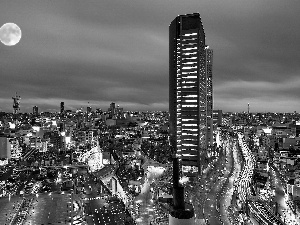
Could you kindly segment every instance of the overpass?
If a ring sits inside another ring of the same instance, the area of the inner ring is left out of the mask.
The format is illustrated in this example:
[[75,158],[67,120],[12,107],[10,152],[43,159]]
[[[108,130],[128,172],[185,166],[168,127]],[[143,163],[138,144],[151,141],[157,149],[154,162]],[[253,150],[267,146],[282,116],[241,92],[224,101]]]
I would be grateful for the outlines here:
[[27,160],[34,152],[38,150],[39,149],[34,148],[32,149],[28,152],[22,157],[24,159],[22,160]]

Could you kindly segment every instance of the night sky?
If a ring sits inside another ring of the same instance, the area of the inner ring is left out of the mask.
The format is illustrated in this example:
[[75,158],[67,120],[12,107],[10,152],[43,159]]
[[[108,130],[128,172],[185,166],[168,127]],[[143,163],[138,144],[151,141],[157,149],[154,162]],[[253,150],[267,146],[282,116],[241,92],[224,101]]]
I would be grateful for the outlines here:
[[40,111],[59,111],[60,102],[64,100],[66,109],[86,108],[88,104],[95,108],[106,110],[111,102],[115,102],[126,110],[168,110],[169,50],[169,24],[178,15],[200,12],[206,36],[206,44],[214,50],[213,69],[214,108],[225,111],[246,111],[248,101],[250,105],[250,111],[257,112],[273,111],[282,112],[300,111],[300,0],[294,0],[205,0],[94,0],[0,0],[0,25],[9,22],[15,23],[22,29],[22,38],[16,46],[6,46],[0,43],[0,111],[13,112],[11,97],[17,92],[21,97],[21,112],[32,112],[32,106],[37,105]]

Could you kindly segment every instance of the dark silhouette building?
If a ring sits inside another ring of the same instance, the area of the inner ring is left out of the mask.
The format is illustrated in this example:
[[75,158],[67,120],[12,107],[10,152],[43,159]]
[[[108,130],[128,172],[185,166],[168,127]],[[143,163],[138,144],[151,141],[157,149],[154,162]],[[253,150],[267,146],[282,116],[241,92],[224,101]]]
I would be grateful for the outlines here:
[[33,108],[33,114],[34,116],[38,116],[38,108],[39,107],[35,106]]
[[[190,14],[177,16],[171,23],[169,27],[169,101],[170,123],[170,143],[181,161],[182,173],[188,176],[194,176],[201,173],[202,160],[206,157],[207,141],[207,117],[208,113],[207,96],[207,89],[210,89],[210,94],[211,106],[208,107],[212,108],[212,94],[211,71],[211,67],[207,67],[208,62],[212,59],[212,53],[205,44],[205,34],[199,13]],[[207,81],[207,74],[210,74],[210,82]],[[208,82],[210,86],[207,88]],[[211,108],[210,113],[212,114]]]
[[60,105],[60,113],[63,114],[65,109],[64,108],[64,102],[61,102]]

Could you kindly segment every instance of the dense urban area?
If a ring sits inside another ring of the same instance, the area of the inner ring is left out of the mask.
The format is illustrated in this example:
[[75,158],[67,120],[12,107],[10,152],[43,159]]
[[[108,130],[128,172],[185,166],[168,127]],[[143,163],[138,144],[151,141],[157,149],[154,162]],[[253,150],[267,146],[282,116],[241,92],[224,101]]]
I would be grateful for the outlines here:
[[[271,67],[279,71],[288,71],[274,63],[244,58],[240,61],[236,59],[222,62],[229,65],[230,76],[239,76],[230,80],[222,70],[223,84],[218,86],[220,96],[228,96],[218,99],[218,104],[214,107],[213,82],[213,66],[214,50],[209,47],[199,13],[177,15],[169,25],[169,94],[168,111],[130,111],[137,104],[143,107],[166,109],[167,103],[158,96],[165,87],[159,82],[165,82],[164,72],[160,67],[155,68],[159,73],[150,79],[141,78],[140,73],[150,77],[154,66],[150,61],[156,61],[165,66],[165,62],[158,58],[159,50],[150,57],[145,54],[152,41],[165,46],[165,40],[149,30],[146,24],[141,26],[148,34],[143,33],[130,22],[130,27],[118,21],[112,30],[122,27],[122,32],[109,37],[109,26],[103,25],[104,33],[95,15],[102,14],[97,7],[89,6],[87,12],[93,18],[80,14],[60,20],[59,7],[53,8],[55,16],[50,24],[49,13],[37,10],[45,24],[41,26],[34,22],[34,29],[28,29],[25,39],[44,46],[49,55],[43,55],[44,50],[35,55],[33,61],[27,60],[24,53],[3,51],[8,57],[3,65],[4,87],[17,88],[30,83],[30,92],[35,93],[35,97],[24,101],[31,113],[21,111],[20,102],[21,98],[17,93],[13,98],[12,112],[0,112],[0,225],[42,225],[46,224],[117,225],[287,225],[300,224],[300,115],[295,111],[291,113],[259,112],[266,108],[258,108],[259,100],[253,100],[258,112],[250,112],[250,102],[245,112],[223,112],[243,105],[244,99],[252,99],[250,92],[255,89],[265,99],[272,99],[277,97],[263,95],[273,88],[280,98],[277,102],[284,102],[283,106],[298,107],[288,102],[282,99],[281,93],[291,95],[290,91],[294,91],[298,81],[287,78],[282,85],[289,84],[288,88],[282,89],[279,84],[257,79],[262,76],[269,79],[265,73]],[[275,37],[273,30],[265,33],[268,27],[251,29],[251,35],[240,35],[237,31],[232,32],[228,22],[223,30],[229,30],[231,37],[215,37],[221,47],[223,41],[239,55],[232,36],[243,37],[249,36],[262,42],[268,48],[258,51],[259,46],[243,45],[248,55],[270,55],[274,58],[284,58],[278,45],[273,50],[265,41]],[[0,28],[0,41],[9,46],[16,45],[21,39],[21,30],[16,24],[7,23]],[[123,9],[127,3],[122,5],[122,13],[116,10],[103,11],[108,22],[113,24],[113,18],[120,14],[140,20],[156,17],[134,7],[135,13],[128,14]],[[57,39],[68,40],[76,36],[82,37],[84,41],[69,41],[87,47],[82,56],[79,49],[69,46],[66,50],[57,51],[64,46],[54,38],[58,34]],[[88,104],[76,110],[79,105],[75,99],[80,96],[81,101],[90,97],[101,104]],[[74,8],[67,4],[68,12],[82,13],[89,4],[83,3],[84,8]],[[238,90],[243,93],[243,88],[249,88],[243,95],[227,92],[231,87],[241,85]],[[259,72],[252,90],[250,81],[241,75],[255,77],[255,70]],[[114,41],[101,50],[100,39],[110,39]],[[88,20],[94,21],[90,28],[78,29],[81,23],[86,25]],[[140,83],[149,83],[152,93],[139,91],[146,87]],[[6,68],[9,61],[18,61],[19,67],[14,65],[10,69]],[[121,42],[134,51],[122,52]],[[247,72],[237,69],[238,64],[252,69]],[[98,86],[74,84],[78,82],[94,82]],[[120,101],[127,109],[107,100],[107,96],[114,101]],[[152,98],[137,101],[139,93]],[[287,51],[287,62],[297,58]],[[2,96],[1,102],[8,109],[6,96]],[[47,101],[54,109],[45,112]],[[39,86],[39,80],[44,82],[37,90],[32,91],[34,85]],[[249,13],[251,19],[258,18],[262,21],[259,15]],[[26,70],[35,80],[26,80]],[[29,36],[37,31],[39,40]],[[91,66],[99,69],[93,74],[88,76],[92,71]],[[13,81],[10,85],[4,82],[8,77]],[[129,77],[140,76],[136,83]],[[62,88],[61,92],[54,94],[55,88]],[[39,96],[38,92],[44,89],[48,91]],[[43,57],[48,60],[44,67],[42,63]],[[48,68],[51,79],[45,78]],[[220,102],[227,108],[218,109]],[[289,70],[291,66],[281,59],[280,64],[286,63]],[[126,76],[119,67],[128,70]],[[140,46],[135,36],[144,43]],[[87,35],[93,35],[93,40],[87,39]],[[278,79],[272,70],[272,79]],[[280,14],[276,15],[277,20],[282,19]],[[43,39],[45,30],[50,31]],[[69,92],[73,95],[63,99]],[[105,76],[114,78],[105,81]],[[26,59],[18,60],[17,55]],[[223,61],[218,55],[217,62]],[[134,32],[128,37],[126,32]],[[46,5],[51,9],[53,3]],[[278,37],[285,37],[282,32]],[[108,64],[113,59],[114,65]],[[115,73],[113,67],[119,68]],[[258,36],[262,33],[269,36]],[[33,102],[38,105],[27,105]],[[234,23],[238,20],[232,17]]]
[[[168,224],[168,214],[172,201],[172,153],[169,147],[168,129],[169,129],[168,112],[135,112],[125,111],[114,103],[105,111],[89,107],[75,111],[65,110],[62,102],[60,113],[39,112],[35,106],[32,113],[19,113],[17,119],[14,113],[0,113],[0,152],[1,156],[0,224],[53,224],[57,223],[70,224]],[[277,224],[299,224],[300,181],[299,172],[300,125],[298,113],[224,113],[220,110],[213,110],[213,145],[206,155],[202,168],[202,176],[198,179],[182,175],[180,181],[185,188],[185,201],[193,205],[197,224]]]

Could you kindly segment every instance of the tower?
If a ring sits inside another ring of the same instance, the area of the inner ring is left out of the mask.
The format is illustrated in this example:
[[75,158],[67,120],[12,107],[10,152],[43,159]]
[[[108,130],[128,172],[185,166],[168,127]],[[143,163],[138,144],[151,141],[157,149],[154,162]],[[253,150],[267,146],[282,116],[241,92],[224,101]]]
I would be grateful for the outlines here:
[[61,102],[60,105],[60,113],[63,114],[64,112],[64,102]]
[[205,34],[199,13],[190,14],[177,16],[171,23],[169,27],[169,101],[170,123],[170,144],[181,161],[182,171],[186,176],[195,176],[202,173],[201,168],[203,164],[203,160],[206,155],[207,117],[207,79],[206,75],[207,69],[206,65],[208,60],[206,56],[207,51],[205,47]]
[[92,106],[91,108],[89,101],[88,104],[86,114],[86,122],[89,122],[90,116],[90,115],[92,112]]
[[38,108],[39,107],[35,106],[33,108],[33,114],[34,116],[38,116]]
[[115,116],[116,107],[114,102],[113,101],[110,105],[110,108],[108,109],[109,113],[109,117],[112,118]]
[[17,91],[16,93],[16,96],[11,98],[13,99],[14,118],[14,121],[17,126],[18,120],[18,116],[20,109],[20,103],[21,97],[17,95]]
[[250,104],[248,102],[248,116],[250,112]]

